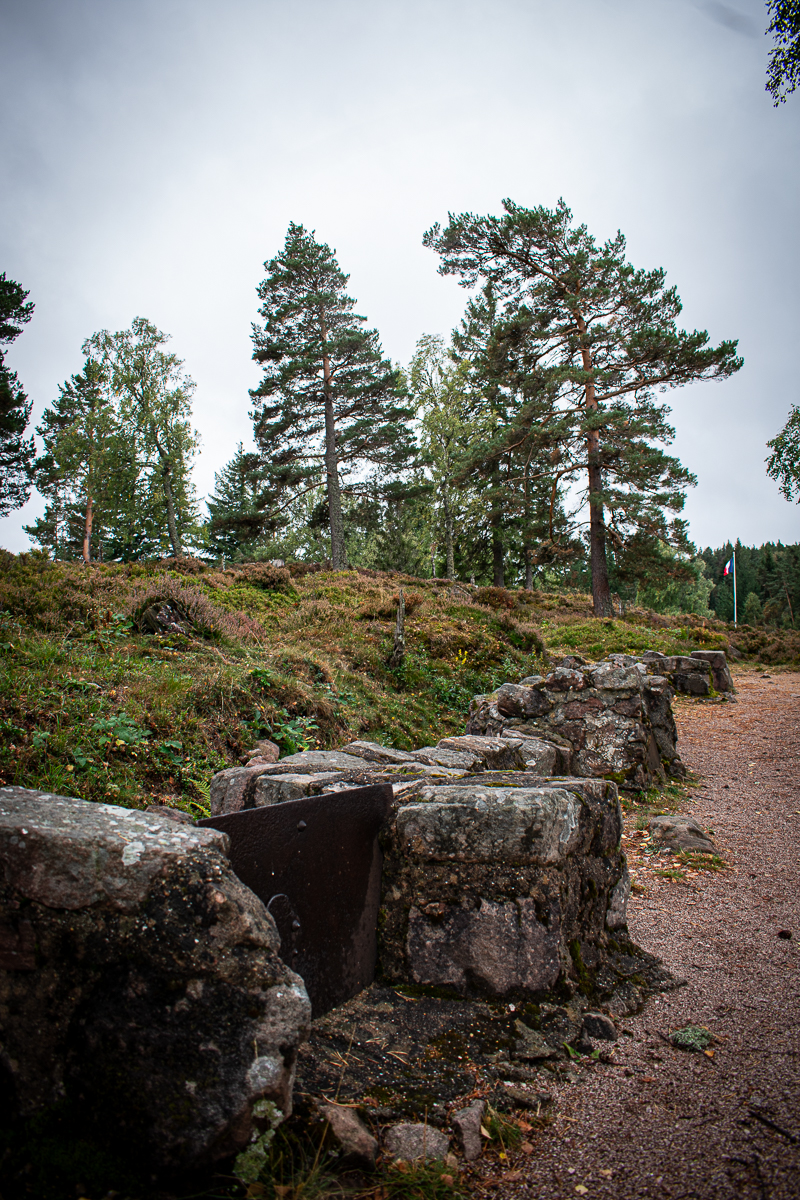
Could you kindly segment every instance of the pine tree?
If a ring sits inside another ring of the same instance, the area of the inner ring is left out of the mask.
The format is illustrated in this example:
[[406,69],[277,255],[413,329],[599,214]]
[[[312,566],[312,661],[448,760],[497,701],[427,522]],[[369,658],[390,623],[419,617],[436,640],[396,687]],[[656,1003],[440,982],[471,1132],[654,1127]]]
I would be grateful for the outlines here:
[[215,490],[206,502],[209,511],[208,536],[208,550],[214,556],[234,560],[252,556],[267,526],[267,515],[263,509],[260,482],[260,460],[257,454],[244,452],[242,443],[239,443],[234,457],[215,477]]
[[779,482],[781,492],[788,501],[796,500],[800,504],[800,407],[793,405],[786,424],[779,434],[767,443],[772,452],[767,462],[767,474]]
[[32,302],[26,302],[29,293],[2,272],[0,276],[0,516],[4,516],[14,509],[23,506],[29,497],[32,466],[35,452],[34,439],[23,437],[29,421],[32,406],[15,372],[9,370],[5,364],[5,349],[22,333],[22,326],[30,321],[34,307]]
[[377,470],[382,489],[413,461],[413,444],[408,427],[413,413],[403,402],[402,375],[382,354],[377,331],[364,328],[367,319],[354,313],[355,302],[345,292],[349,277],[342,272],[330,247],[317,242],[301,225],[291,223],[282,252],[264,265],[268,275],[257,288],[264,325],[253,325],[254,358],[264,366],[261,385],[252,392],[255,437],[263,458],[265,483],[264,500],[274,514],[285,503],[325,481],[333,567],[337,570],[346,564],[341,492],[352,488],[370,465]]
[[795,91],[800,81],[800,0],[767,0],[767,10],[771,20],[766,32],[774,35],[774,45],[771,51],[768,66],[766,90],[772,95],[775,107],[785,102],[787,96]]
[[494,348],[500,327],[494,288],[490,282],[467,305],[465,316],[453,336],[453,357],[468,368],[472,403],[473,439],[462,461],[458,482],[470,481],[483,500],[491,532],[492,579],[496,586],[504,586],[507,566],[517,557],[524,572],[525,587],[532,588],[534,576],[561,570],[564,564],[582,555],[582,547],[570,534],[564,508],[558,449],[552,449],[552,423],[534,418],[535,403],[506,378],[502,362]]
[[675,325],[682,306],[674,288],[666,289],[664,270],[637,271],[625,260],[625,240],[621,233],[599,247],[584,226],[572,227],[572,214],[562,200],[553,211],[540,207],[529,211],[506,199],[502,218],[452,214],[445,230],[436,225],[424,235],[424,243],[441,254],[440,273],[457,275],[465,287],[490,282],[503,312],[491,347],[494,363],[510,391],[524,400],[509,427],[508,439],[534,434],[557,455],[559,480],[573,486],[583,479],[582,496],[588,511],[588,532],[594,611],[599,617],[612,614],[606,542],[622,545],[638,533],[673,545],[685,540],[685,526],[666,517],[682,510],[685,488],[694,482],[689,472],[660,448],[673,438],[665,404],[656,401],[655,392],[697,380],[726,378],[742,366],[733,340],[711,348],[706,332],[686,333]]
[[50,550],[54,557],[69,557],[80,554],[86,564],[92,561],[92,536],[109,551],[120,527],[128,524],[123,498],[135,485],[128,443],[121,429],[107,374],[100,363],[87,356],[83,371],[60,386],[58,398],[44,413],[36,431],[44,441],[44,452],[33,464],[37,488],[47,501],[45,514],[26,530],[32,538]]

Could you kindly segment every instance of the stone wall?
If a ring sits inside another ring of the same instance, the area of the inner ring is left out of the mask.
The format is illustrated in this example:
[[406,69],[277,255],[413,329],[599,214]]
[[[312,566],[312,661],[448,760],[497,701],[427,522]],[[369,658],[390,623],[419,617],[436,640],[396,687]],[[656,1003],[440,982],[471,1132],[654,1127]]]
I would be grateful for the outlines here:
[[[529,677],[520,684],[505,683],[494,693],[473,698],[466,726],[468,733],[506,737],[510,736],[543,738],[561,746],[566,772],[579,777],[602,777],[612,779],[621,786],[639,789],[664,780],[665,775],[682,776],[684,772],[677,750],[677,734],[671,710],[672,688],[665,676],[648,673],[648,665],[623,655],[613,655],[606,661],[594,665],[576,658],[565,660],[544,676]],[[708,678],[708,664],[702,662],[702,670]]]

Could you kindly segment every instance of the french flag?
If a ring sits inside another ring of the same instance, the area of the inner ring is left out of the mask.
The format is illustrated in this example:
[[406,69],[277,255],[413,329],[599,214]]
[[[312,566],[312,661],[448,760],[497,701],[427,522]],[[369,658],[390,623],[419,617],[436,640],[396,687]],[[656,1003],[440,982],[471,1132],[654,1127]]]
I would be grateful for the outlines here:
[[734,561],[732,556],[731,559],[725,564],[723,572],[723,576],[727,576],[733,572]]

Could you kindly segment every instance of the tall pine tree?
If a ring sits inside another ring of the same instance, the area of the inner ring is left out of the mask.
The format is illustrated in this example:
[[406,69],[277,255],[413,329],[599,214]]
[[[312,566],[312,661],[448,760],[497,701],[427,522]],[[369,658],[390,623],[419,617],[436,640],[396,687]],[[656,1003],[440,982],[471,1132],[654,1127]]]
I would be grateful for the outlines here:
[[294,222],[289,226],[283,251],[265,265],[267,275],[258,288],[263,326],[253,324],[254,358],[263,365],[263,380],[251,394],[255,404],[252,416],[256,441],[262,454],[265,480],[265,501],[273,512],[324,480],[328,505],[332,563],[337,570],[345,565],[342,491],[356,489],[370,467],[383,488],[413,461],[414,449],[409,427],[413,414],[404,402],[402,375],[382,354],[377,331],[365,328],[366,319],[354,313],[355,301],[345,293],[349,277],[342,272],[331,249]]
[[742,366],[733,340],[712,348],[706,331],[680,331],[675,323],[682,306],[674,288],[666,289],[664,270],[637,271],[625,260],[625,240],[621,233],[599,247],[583,225],[575,227],[563,199],[555,209],[525,209],[506,199],[503,217],[451,214],[446,230],[437,225],[426,233],[423,243],[441,254],[440,273],[457,275],[466,288],[489,282],[502,310],[492,348],[495,368],[524,402],[510,424],[509,437],[522,438],[535,434],[541,448],[550,443],[550,458],[557,459],[559,479],[576,489],[587,510],[594,613],[602,617],[612,614],[606,542],[622,547],[627,539],[642,534],[652,541],[685,544],[684,522],[668,520],[667,513],[680,513],[691,474],[661,448],[673,438],[665,405],[656,399],[656,392],[697,380],[726,378]]
[[30,536],[51,551],[54,558],[80,555],[87,564],[93,559],[93,539],[112,553],[119,526],[128,524],[123,498],[135,486],[135,468],[131,461],[130,446],[121,428],[108,377],[101,364],[89,355],[82,371],[60,386],[58,399],[44,412],[37,431],[44,441],[44,453],[36,459],[34,467],[37,488],[46,499],[45,514],[25,529]]
[[33,438],[24,438],[32,406],[15,372],[9,370],[5,364],[5,348],[21,334],[23,325],[31,319],[34,307],[32,302],[26,302],[29,293],[2,272],[0,276],[0,516],[4,516],[27,501],[30,491],[31,474],[35,451]]

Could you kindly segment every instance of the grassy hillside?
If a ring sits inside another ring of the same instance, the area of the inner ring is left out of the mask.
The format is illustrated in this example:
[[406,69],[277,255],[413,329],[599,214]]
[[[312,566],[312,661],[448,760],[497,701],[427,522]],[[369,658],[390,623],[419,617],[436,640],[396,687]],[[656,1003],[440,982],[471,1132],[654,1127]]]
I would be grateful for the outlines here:
[[[547,657],[576,652],[594,660],[610,652],[657,649],[670,653],[734,644],[768,662],[800,659],[800,636],[745,629],[733,637],[731,627],[692,616],[673,618],[635,609],[614,620],[594,620],[587,596],[468,587],[375,572],[331,572],[297,563],[287,570],[254,563],[222,571],[190,559],[91,567],[53,562],[36,553],[14,556],[0,552],[0,781],[133,806],[164,800],[198,813],[207,807],[209,779],[215,770],[235,764],[258,737],[272,737],[287,753],[306,746],[336,746],[358,735],[404,748],[426,744],[462,729],[470,696],[541,670]],[[192,620],[192,635],[155,636],[136,632],[136,621],[151,602],[169,598]],[[402,671],[387,665],[400,586],[405,594],[407,655]]]

